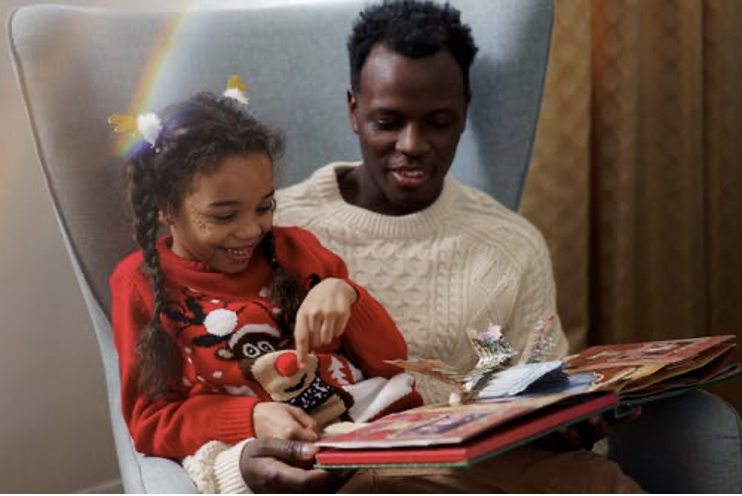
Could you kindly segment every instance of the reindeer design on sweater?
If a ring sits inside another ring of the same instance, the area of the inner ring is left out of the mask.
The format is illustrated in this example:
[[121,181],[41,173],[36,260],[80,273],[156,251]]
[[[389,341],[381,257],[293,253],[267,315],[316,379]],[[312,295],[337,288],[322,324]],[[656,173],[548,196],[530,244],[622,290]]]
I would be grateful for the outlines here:
[[244,378],[259,383],[266,395],[265,400],[284,402],[302,409],[311,415],[322,427],[344,416],[353,404],[353,397],[341,387],[334,386],[321,377],[323,375],[342,385],[349,384],[342,373],[338,374],[337,357],[309,354],[307,367],[299,370],[297,357],[293,349],[293,336],[283,335],[274,317],[278,313],[266,301],[259,299],[231,302],[216,301],[184,287],[180,303],[169,305],[166,311],[167,317],[179,324],[180,331],[192,326],[202,326],[204,331],[191,339],[191,344],[203,348],[217,347],[213,354],[220,360],[236,362]]
[[282,336],[276,328],[266,324],[245,325],[234,333],[225,348],[220,349],[218,353],[221,358],[227,360],[236,360],[245,378],[258,382],[267,393],[272,401],[284,402],[300,408],[310,414],[315,420],[322,427],[344,416],[353,403],[353,397],[340,387],[336,387],[323,380],[320,372],[327,361],[312,353],[308,357],[308,365],[303,369],[299,369],[297,355],[292,349],[288,349],[294,340]]

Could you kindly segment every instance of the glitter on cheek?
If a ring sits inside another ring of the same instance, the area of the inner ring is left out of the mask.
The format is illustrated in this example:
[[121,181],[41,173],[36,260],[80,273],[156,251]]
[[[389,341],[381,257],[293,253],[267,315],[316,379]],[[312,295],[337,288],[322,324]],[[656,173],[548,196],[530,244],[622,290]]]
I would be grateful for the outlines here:
[[208,233],[211,230],[209,225],[206,221],[204,215],[201,211],[194,207],[190,205],[190,211],[194,224],[199,231],[204,234]]

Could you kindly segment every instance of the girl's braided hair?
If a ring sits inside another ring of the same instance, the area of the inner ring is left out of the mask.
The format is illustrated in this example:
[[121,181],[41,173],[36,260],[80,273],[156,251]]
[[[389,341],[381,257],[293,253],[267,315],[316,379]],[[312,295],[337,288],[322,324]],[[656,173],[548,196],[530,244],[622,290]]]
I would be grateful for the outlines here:
[[[176,212],[196,173],[215,173],[225,157],[255,152],[266,153],[274,165],[283,154],[284,140],[281,132],[259,121],[247,110],[247,106],[234,99],[209,93],[200,93],[187,100],[170,106],[159,113],[162,127],[154,145],[144,142],[133,152],[127,163],[128,197],[132,209],[134,237],[142,249],[144,261],[143,272],[149,276],[154,295],[154,308],[151,320],[141,333],[137,345],[140,390],[153,398],[166,396],[181,377],[182,357],[173,336],[164,330],[161,319],[168,301],[156,243],[158,237],[159,213],[165,207]],[[261,250],[270,263],[274,273],[271,294],[276,304],[283,309],[283,325],[289,329],[304,294],[292,276],[285,271],[276,259],[272,233],[268,232],[262,243]]]

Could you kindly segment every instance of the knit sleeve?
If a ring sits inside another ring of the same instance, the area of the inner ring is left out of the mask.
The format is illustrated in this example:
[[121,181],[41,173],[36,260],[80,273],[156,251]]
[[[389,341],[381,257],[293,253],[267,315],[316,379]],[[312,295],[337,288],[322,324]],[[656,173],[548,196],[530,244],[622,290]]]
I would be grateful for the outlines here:
[[137,268],[129,271],[117,269],[110,281],[112,296],[112,321],[115,344],[118,352],[121,381],[122,412],[137,451],[149,455],[178,458],[193,454],[199,447],[212,439],[234,444],[246,438],[253,437],[252,410],[259,400],[253,397],[235,396],[224,394],[212,394],[189,397],[186,392],[171,393],[167,398],[151,400],[139,391],[136,357],[136,344],[141,330],[149,321],[152,310],[151,293],[148,299],[142,295],[149,291],[149,284]]

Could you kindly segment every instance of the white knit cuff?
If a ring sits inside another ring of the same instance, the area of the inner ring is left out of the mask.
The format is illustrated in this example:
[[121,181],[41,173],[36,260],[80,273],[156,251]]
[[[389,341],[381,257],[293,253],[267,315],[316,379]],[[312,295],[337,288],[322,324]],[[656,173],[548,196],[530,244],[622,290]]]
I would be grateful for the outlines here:
[[233,446],[219,441],[211,441],[202,446],[194,455],[187,457],[183,460],[183,466],[200,492],[207,494],[251,494],[252,492],[245,483],[240,472],[240,460],[243,447],[253,438],[249,438]]
[[214,473],[217,487],[219,494],[252,494],[252,492],[243,479],[240,469],[240,460],[243,449],[247,443],[253,440],[253,438],[249,438],[222,452],[217,455],[214,464]]

